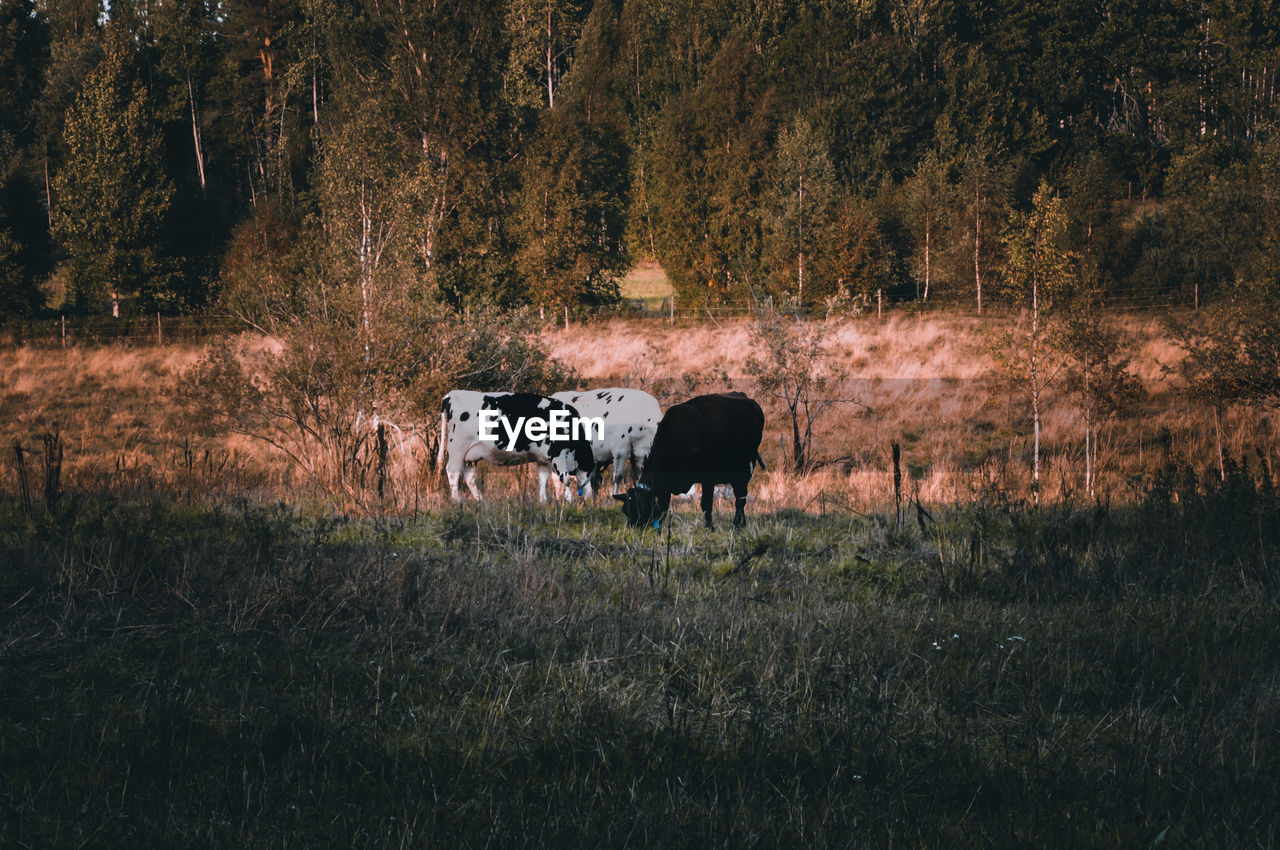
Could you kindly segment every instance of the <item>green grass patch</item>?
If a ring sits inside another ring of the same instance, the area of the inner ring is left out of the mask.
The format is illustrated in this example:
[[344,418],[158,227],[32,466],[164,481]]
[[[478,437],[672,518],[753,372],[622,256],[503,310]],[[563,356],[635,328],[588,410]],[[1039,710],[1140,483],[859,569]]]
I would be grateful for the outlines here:
[[11,497],[0,508],[0,799],[0,846],[645,846],[704,847],[943,846],[1028,847],[1246,846],[1274,843],[1273,802],[1280,797],[1280,602],[1280,512],[1271,486],[1234,469],[1225,483],[1164,475],[1142,503],[1122,508],[936,507],[924,525],[887,516],[756,514],[744,530],[704,531],[698,511],[682,507],[662,531],[625,529],[615,509],[497,502],[408,519],[353,520],[247,501],[209,503],[72,494],[57,517],[28,518]]

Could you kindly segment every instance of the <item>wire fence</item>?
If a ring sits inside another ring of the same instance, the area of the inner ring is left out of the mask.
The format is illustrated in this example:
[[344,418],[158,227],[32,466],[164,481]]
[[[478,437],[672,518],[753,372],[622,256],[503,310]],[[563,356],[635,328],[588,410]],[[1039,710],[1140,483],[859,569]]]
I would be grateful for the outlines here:
[[[11,319],[0,322],[0,346],[11,347],[25,346],[46,348],[113,345],[134,346],[193,343],[254,329],[242,320],[227,315],[211,313],[185,316],[135,315],[116,318],[61,316],[30,320]],[[743,299],[716,301],[670,296],[641,299],[625,299],[614,304],[541,312],[542,318],[550,327],[621,319],[640,320],[687,325],[753,316],[772,303],[768,300]],[[928,300],[889,298],[883,291],[860,303],[856,314],[884,318],[896,314],[944,311],[952,315],[979,317],[975,301],[951,297]],[[1167,293],[1113,292],[1098,307],[1109,312],[1169,312],[1196,309],[1195,300],[1177,298]],[[987,302],[981,315],[999,316],[1014,312],[1017,308],[1001,301]],[[811,305],[799,311],[801,316],[820,317],[827,314],[825,305]],[[856,313],[847,309],[838,312]]]
[[248,326],[242,321],[225,315],[207,314],[184,316],[166,316],[155,314],[150,316],[106,317],[71,317],[67,316],[30,320],[6,320],[0,324],[0,346],[67,347],[81,345],[97,346],[111,344],[138,346],[200,342],[211,338],[247,330]]

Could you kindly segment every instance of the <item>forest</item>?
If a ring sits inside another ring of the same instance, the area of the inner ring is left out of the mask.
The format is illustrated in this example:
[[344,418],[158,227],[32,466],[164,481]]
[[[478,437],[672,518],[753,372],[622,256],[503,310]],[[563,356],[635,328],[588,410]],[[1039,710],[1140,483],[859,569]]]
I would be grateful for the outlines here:
[[641,259],[661,263],[680,298],[712,303],[771,297],[815,309],[880,293],[974,307],[1011,302],[1019,278],[1016,230],[1042,199],[1054,207],[1056,250],[1069,261],[1071,285],[1112,303],[1197,305],[1271,284],[1280,265],[1280,139],[1276,135],[1280,5],[1266,0],[1219,0],[1174,4],[1137,0],[830,0],[719,2],[712,0],[441,0],[0,0],[0,316],[226,313],[266,326],[313,313],[317,299],[388,300],[436,309],[532,307],[583,310],[619,299],[618,278]]

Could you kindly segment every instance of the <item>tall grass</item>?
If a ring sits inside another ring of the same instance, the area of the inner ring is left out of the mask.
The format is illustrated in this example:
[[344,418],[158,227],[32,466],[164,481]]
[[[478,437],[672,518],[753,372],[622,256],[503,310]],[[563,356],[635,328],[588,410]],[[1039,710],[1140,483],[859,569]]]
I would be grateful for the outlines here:
[[[906,495],[936,504],[968,501],[996,491],[1024,495],[1029,485],[1029,426],[1019,400],[995,388],[988,379],[993,365],[983,345],[993,319],[898,312],[881,321],[869,316],[841,320],[828,332],[828,355],[847,368],[852,378],[836,391],[843,401],[815,423],[814,454],[823,465],[813,477],[783,475],[785,413],[780,402],[762,395],[743,367],[750,354],[750,320],[737,319],[696,327],[674,327],[655,321],[614,321],[548,330],[553,353],[591,384],[634,385],[655,393],[666,405],[700,392],[739,388],[760,398],[768,415],[763,453],[771,470],[753,482],[753,491],[768,508],[808,508],[828,496],[866,511],[884,507],[891,497],[890,443],[902,445]],[[7,459],[15,441],[33,450],[46,432],[59,431],[66,445],[64,474],[69,482],[93,487],[150,481],[165,486],[177,481],[233,491],[248,486],[277,498],[319,494],[284,455],[261,442],[210,428],[185,377],[204,352],[203,347],[185,345],[126,349],[0,349],[0,441]],[[1139,352],[1134,364],[1151,397],[1129,417],[1106,423],[1100,434],[1098,490],[1104,500],[1134,500],[1149,482],[1152,470],[1173,455],[1202,470],[1218,465],[1212,413],[1182,399],[1166,370],[1180,356],[1159,319],[1129,316],[1123,321]],[[1077,410],[1051,388],[1044,416],[1045,465],[1043,499],[1071,503],[1083,489],[1083,427]],[[432,452],[421,437],[397,443],[398,504],[430,509],[441,504],[442,483],[432,468]],[[1235,408],[1224,417],[1225,449],[1229,455],[1257,457],[1273,468],[1280,450],[1275,413]],[[485,491],[501,497],[528,491],[526,471],[485,470]],[[433,422],[400,424],[430,435]],[[243,346],[269,347],[270,341],[245,337]],[[6,460],[0,475],[13,481],[12,461]]]
[[1274,846],[1280,778],[1278,597],[1280,509],[1271,483],[1234,466],[1225,482],[1172,468],[1134,506],[1036,509],[995,501],[897,516],[840,509],[756,511],[744,531],[704,532],[697,511],[677,511],[667,533],[627,531],[613,512],[511,500],[393,520],[349,520],[274,502],[73,492],[57,514],[26,519],[7,498],[0,510],[0,792],[4,846],[919,846]]

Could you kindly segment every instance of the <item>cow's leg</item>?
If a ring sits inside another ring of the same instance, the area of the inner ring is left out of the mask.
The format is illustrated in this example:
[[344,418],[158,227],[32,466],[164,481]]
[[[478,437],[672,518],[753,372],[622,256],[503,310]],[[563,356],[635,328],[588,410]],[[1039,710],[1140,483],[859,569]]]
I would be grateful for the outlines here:
[[537,472],[538,476],[538,496],[539,502],[545,503],[547,499],[546,491],[548,480],[550,476],[550,468],[539,463]]
[[613,494],[618,494],[621,490],[621,485],[624,480],[627,473],[627,455],[625,454],[614,454],[612,458],[612,490]]
[[451,456],[445,470],[450,489],[451,498],[455,502],[459,502],[461,498],[458,485],[461,473],[461,464],[455,463]]
[[735,498],[735,513],[733,523],[734,527],[740,528],[745,526],[745,506],[747,499],[747,481],[733,483],[733,490]]
[[641,454],[637,452],[632,455],[632,473],[634,480],[638,481],[643,471],[648,455],[646,454]]
[[[476,482],[477,476],[476,463],[472,462],[464,463],[463,475],[462,473],[463,480],[473,497],[478,501],[482,501],[482,497]],[[456,480],[456,473],[451,477],[451,481]],[[457,494],[454,499],[458,499]]]
[[704,514],[706,527],[709,529],[713,529],[712,515],[714,496],[714,489],[715,485],[711,483],[704,483],[702,486],[702,491],[700,503]]

